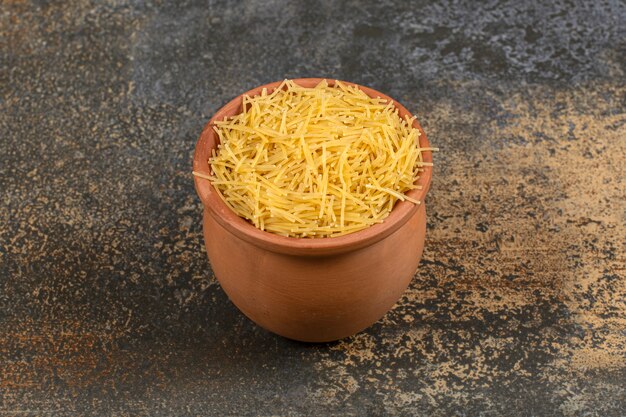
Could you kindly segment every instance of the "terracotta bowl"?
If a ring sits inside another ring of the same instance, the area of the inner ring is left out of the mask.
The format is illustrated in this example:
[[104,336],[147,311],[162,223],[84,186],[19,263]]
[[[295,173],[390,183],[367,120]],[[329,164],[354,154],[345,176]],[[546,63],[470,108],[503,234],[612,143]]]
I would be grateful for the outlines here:
[[[398,202],[385,221],[358,232],[335,238],[289,238],[262,231],[238,216],[222,201],[209,181],[194,176],[196,190],[204,206],[203,226],[207,253],[215,275],[232,302],[249,318],[264,328],[287,338],[310,342],[327,342],[353,335],[376,322],[395,304],[407,287],[416,271],[423,251],[426,228],[425,204],[417,206],[409,202]],[[206,125],[196,145],[193,166],[195,172],[210,173],[208,162],[211,149],[217,148],[218,140],[212,126],[214,121],[241,112],[242,94],[221,108]],[[432,173],[431,167],[426,167],[417,182],[423,188],[409,191],[408,195],[423,202],[429,189]],[[277,82],[255,88],[245,93],[251,96],[259,94],[264,87],[270,92],[281,83]],[[298,85],[313,87],[322,80],[318,78],[294,79]],[[357,86],[370,96],[392,100],[388,96],[366,87]],[[420,147],[429,147],[429,143],[419,123],[415,121],[414,126],[421,131]],[[401,117],[411,114],[403,106],[394,101]],[[432,162],[431,152],[424,152],[424,161]]]

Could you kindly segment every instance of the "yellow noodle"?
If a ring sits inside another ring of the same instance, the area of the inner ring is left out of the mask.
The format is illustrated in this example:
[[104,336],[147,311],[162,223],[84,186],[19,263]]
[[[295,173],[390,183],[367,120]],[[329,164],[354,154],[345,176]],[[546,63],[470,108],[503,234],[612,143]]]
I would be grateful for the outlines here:
[[212,182],[219,195],[232,210],[262,230],[285,236],[318,238],[339,236],[358,231],[385,220],[397,200],[421,203],[405,194],[409,190],[422,187],[414,184],[425,167],[433,164],[424,161],[422,153],[434,151],[438,148],[420,148],[419,131],[412,126],[415,117],[402,119],[393,104],[380,98],[371,98],[358,88],[338,82],[331,86],[325,81],[312,88],[301,87],[287,79],[271,94],[265,90],[255,97],[243,97],[243,113],[215,122],[214,128],[221,143],[209,159],[211,174],[194,172],[198,177]]

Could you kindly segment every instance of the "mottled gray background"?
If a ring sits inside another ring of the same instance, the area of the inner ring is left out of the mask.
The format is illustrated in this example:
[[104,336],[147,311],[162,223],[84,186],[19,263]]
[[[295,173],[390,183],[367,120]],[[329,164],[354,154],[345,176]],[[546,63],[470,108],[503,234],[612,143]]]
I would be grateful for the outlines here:
[[[237,416],[622,416],[626,414],[626,4],[620,0],[576,1],[245,1],[2,1],[0,17],[0,415]],[[229,99],[257,85],[287,77],[332,77],[367,85],[395,97],[417,115],[434,146],[440,146],[428,201],[428,240],[421,266],[407,293],[384,319],[360,335],[333,344],[307,345],[283,339],[258,328],[238,312],[218,286],[204,252],[201,230],[201,208],[190,177],[192,149],[210,115]]]

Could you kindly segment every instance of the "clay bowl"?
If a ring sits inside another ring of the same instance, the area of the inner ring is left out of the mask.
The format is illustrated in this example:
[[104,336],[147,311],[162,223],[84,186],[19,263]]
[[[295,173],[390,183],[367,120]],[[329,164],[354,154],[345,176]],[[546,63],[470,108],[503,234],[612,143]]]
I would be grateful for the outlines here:
[[[207,253],[215,275],[231,301],[248,317],[262,327],[287,338],[309,342],[327,342],[353,335],[376,322],[395,304],[407,287],[416,271],[423,251],[426,228],[426,213],[424,204],[417,206],[409,202],[398,202],[384,222],[355,233],[333,238],[289,238],[259,230],[229,209],[208,180],[194,176],[196,190],[204,206],[203,225]],[[213,121],[241,112],[242,94],[218,110],[205,127],[196,145],[193,166],[195,172],[210,173],[208,162],[211,150],[217,147],[218,139],[212,127]],[[432,173],[431,167],[426,167],[418,181],[422,189],[411,190],[407,195],[423,202],[430,184]],[[266,87],[269,93],[281,83],[277,82],[255,88],[244,94],[257,95]],[[294,79],[298,85],[313,87],[322,80],[318,78]],[[357,86],[368,95],[391,100],[388,96],[366,87]],[[421,131],[420,147],[428,147],[429,143],[419,123],[415,120],[414,126]],[[401,117],[411,114],[403,106],[394,101]],[[431,152],[424,152],[424,161],[432,162]]]

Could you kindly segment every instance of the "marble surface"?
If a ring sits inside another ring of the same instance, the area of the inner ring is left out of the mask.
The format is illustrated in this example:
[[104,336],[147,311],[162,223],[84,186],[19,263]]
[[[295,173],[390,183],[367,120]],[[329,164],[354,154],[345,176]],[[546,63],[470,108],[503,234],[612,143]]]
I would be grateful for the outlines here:
[[[65,2],[5,0],[0,15],[0,415],[239,416],[626,416],[626,4],[622,1],[303,1],[158,1],[122,0]],[[201,205],[194,191],[190,170],[195,141],[212,112],[242,91],[273,80],[309,76],[337,78],[367,85],[393,96],[418,116],[432,144],[440,147],[428,200],[428,235],[423,261],[408,291],[390,313],[368,330],[338,343],[302,345],[264,332],[239,313],[219,287],[205,255],[201,231]]]

